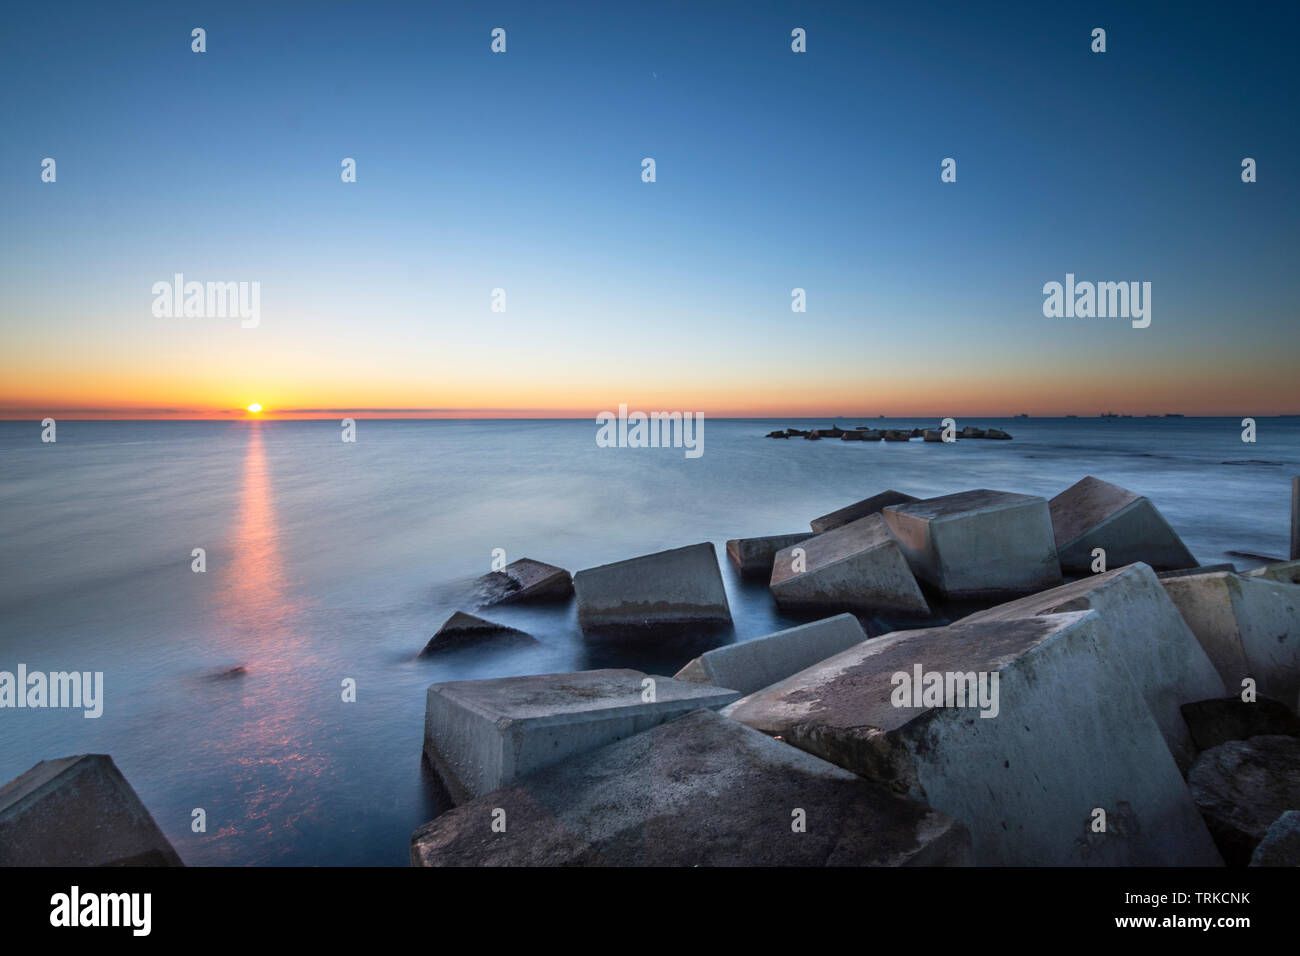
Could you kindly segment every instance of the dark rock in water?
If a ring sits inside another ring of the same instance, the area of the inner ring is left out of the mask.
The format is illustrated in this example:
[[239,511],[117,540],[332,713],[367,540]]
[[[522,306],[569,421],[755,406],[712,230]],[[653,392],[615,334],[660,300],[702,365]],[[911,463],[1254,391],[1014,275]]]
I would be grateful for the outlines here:
[[911,436],[911,431],[891,430],[886,430],[883,435],[883,440],[887,442],[905,442],[910,440]]
[[1300,806],[1300,739],[1280,734],[1226,742],[1202,753],[1192,768],[1187,780],[1191,793],[1227,865],[1245,866],[1275,820],[1286,811]]
[[572,577],[565,569],[527,558],[522,558],[508,564],[503,570],[492,572],[481,577],[476,582],[480,607],[510,603],[565,600],[573,593]]
[[840,436],[843,441],[865,441],[865,435],[863,431],[854,429],[855,430],[845,430]]
[[767,434],[765,437],[772,438],[786,438],[790,437],[785,431],[777,430],[778,431],[773,431]]
[[[970,838],[965,826],[952,818],[708,710],[700,709],[656,727],[558,763],[447,812],[412,833],[411,862],[415,866],[502,865],[726,866],[865,866],[954,865],[970,863]],[[489,825],[496,810],[504,811],[507,829],[495,834]],[[807,831],[791,826],[802,809]]]
[[1182,704],[1181,711],[1197,750],[1207,750],[1231,740],[1241,740],[1264,735],[1281,735],[1300,737],[1300,719],[1281,702],[1267,697],[1259,697],[1252,703],[1245,702],[1238,696]]
[[804,435],[805,440],[820,440],[822,436],[818,430],[811,430]]
[[804,430],[797,429],[792,427],[786,429],[787,436],[804,436],[808,433]]
[[69,866],[182,865],[181,859],[108,754],[85,754],[43,761],[0,788],[0,866]]
[[1300,811],[1290,810],[1280,815],[1269,828],[1263,839],[1254,851],[1249,865],[1253,867],[1277,866],[1288,867],[1300,867]]
[[824,428],[818,429],[819,434],[825,438],[838,438],[842,436],[845,430],[833,425],[828,428]]
[[919,438],[924,436],[924,430],[920,428],[913,428],[910,433],[910,437],[915,438]]
[[994,428],[988,428],[984,436],[988,439],[1003,440],[1011,440],[1012,436],[1008,433],[1000,429]]
[[970,426],[965,426],[959,434],[961,438],[979,439],[983,439],[987,437],[986,430]]
[[924,442],[933,443],[937,443],[942,442],[943,439],[941,430],[928,429],[923,431],[922,435]]
[[535,645],[539,643],[531,635],[517,629],[494,623],[458,610],[448,619],[420,653],[421,658],[444,652],[458,650],[487,643],[502,644]]
[[247,675],[248,671],[246,665],[235,665],[230,667],[217,669],[208,673],[207,677],[212,680],[227,680],[241,678]]

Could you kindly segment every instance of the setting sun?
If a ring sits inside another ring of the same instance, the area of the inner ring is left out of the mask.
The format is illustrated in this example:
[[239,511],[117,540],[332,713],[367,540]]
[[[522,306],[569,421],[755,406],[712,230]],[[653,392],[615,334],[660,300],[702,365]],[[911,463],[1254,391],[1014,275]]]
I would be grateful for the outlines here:
[[262,405],[256,402],[247,406],[247,410],[251,413],[258,413],[262,411]]

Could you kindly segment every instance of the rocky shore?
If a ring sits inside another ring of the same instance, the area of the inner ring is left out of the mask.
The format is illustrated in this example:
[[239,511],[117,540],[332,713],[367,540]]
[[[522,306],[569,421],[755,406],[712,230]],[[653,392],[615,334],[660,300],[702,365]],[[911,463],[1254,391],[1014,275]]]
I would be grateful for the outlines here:
[[[741,643],[724,643],[732,615],[716,547],[707,541],[575,572],[526,557],[480,578],[466,603],[429,640],[420,656],[489,643],[527,647],[534,637],[488,619],[498,604],[572,601],[583,637],[615,646],[718,635],[717,645],[682,661],[672,677],[623,668],[436,683],[427,688],[422,752],[455,806],[411,835],[413,865],[1257,865],[1300,865],[1300,566],[1295,559],[1240,574],[1229,565],[1201,566],[1150,499],[1090,475],[1051,499],[983,488],[927,499],[887,489],[808,521],[808,530],[732,539],[725,550],[740,576],[765,578],[773,602],[807,622]],[[109,756],[84,755],[44,761],[0,789],[0,865],[178,865],[181,860]],[[899,624],[883,634],[864,625],[883,618]]]

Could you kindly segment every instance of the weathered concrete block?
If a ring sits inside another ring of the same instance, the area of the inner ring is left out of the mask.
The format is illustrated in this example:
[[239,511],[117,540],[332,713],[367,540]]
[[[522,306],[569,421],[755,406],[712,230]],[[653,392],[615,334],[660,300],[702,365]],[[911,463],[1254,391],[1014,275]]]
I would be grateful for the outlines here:
[[640,671],[613,669],[431,684],[427,691],[424,751],[456,803],[496,789],[512,780],[579,753],[640,732],[693,709],[720,707],[740,697],[735,691],[662,677],[648,677]]
[[889,505],[908,503],[920,500],[912,496],[891,489],[854,503],[838,510],[814,519],[810,523],[812,530],[820,532],[834,529],[868,516],[880,513],[883,508]]
[[975,490],[885,508],[881,514],[896,537],[915,575],[951,598],[968,598],[1006,596],[1033,592],[1062,583],[1047,503],[1042,497],[987,490]]
[[420,653],[419,657],[426,657],[490,643],[506,645],[535,645],[539,643],[535,638],[523,631],[489,621],[457,610],[442,626],[429,641]]
[[[899,546],[879,514],[862,518],[780,551],[773,561],[770,589],[778,605],[786,610],[864,611],[891,611],[925,616],[930,609]],[[802,550],[802,557],[796,556],[796,549]]]
[[1227,694],[1222,679],[1151,568],[1139,563],[1092,576],[974,614],[965,620],[1002,620],[1092,609],[1100,614],[1103,626],[1097,630],[1105,655],[1122,660],[1143,696],[1180,769],[1189,768],[1197,752],[1182,713],[1181,705]]
[[[417,866],[518,865],[725,866],[866,866],[961,865],[969,862],[969,837],[962,826],[946,816],[709,711],[699,710],[650,730],[568,760],[448,812],[413,832],[410,861]],[[492,820],[505,812],[506,832],[492,832]],[[794,832],[797,811],[802,811],[806,832]]]
[[[721,713],[932,806],[968,825],[978,865],[1216,865],[1219,857],[1156,724],[1122,662],[1102,650],[1100,614],[1090,611],[1011,620],[960,621],[948,627],[901,631],[867,641],[726,707]],[[915,700],[900,693],[917,683],[941,694]],[[1091,832],[1096,807],[1107,812],[1107,833]]]
[[481,577],[476,581],[480,606],[510,603],[557,601],[566,599],[574,592],[570,573],[565,569],[527,558],[520,558],[508,564],[500,571],[495,571]]
[[142,802],[107,754],[85,754],[43,761],[0,788],[0,866],[73,866],[182,865],[181,860]]
[[770,579],[774,557],[778,551],[814,537],[816,533],[806,532],[798,533],[728,540],[726,546],[728,557],[744,577],[759,577]]
[[1089,475],[1050,500],[1052,525],[1061,567],[1067,571],[1083,573],[1089,571],[1094,560],[1092,550],[1099,547],[1105,549],[1107,566],[1116,567],[1141,561],[1160,571],[1197,567],[1198,562],[1153,504],[1145,497]]
[[1288,736],[1258,736],[1245,740],[1227,742],[1202,753],[1188,775],[1188,786],[1228,866],[1245,866],[1273,823],[1283,812],[1300,806],[1300,739]]
[[1300,711],[1300,587],[1261,578],[1251,578],[1224,572],[1164,579],[1161,583],[1214,664],[1230,692],[1240,692],[1244,678],[1254,678],[1258,693],[1280,700],[1294,711]]
[[1290,810],[1280,815],[1268,829],[1252,855],[1249,865],[1253,867],[1300,867],[1300,811]]
[[780,681],[816,663],[866,640],[867,635],[856,618],[850,614],[839,615],[777,632],[766,636],[713,649],[689,662],[675,675],[675,679],[730,688],[742,694],[748,694]]
[[621,561],[581,571],[574,575],[579,624],[584,632],[621,627],[648,628],[696,625],[725,625],[731,622],[730,611],[713,543],[703,543]]
[[1206,750],[1231,740],[1243,740],[1254,736],[1281,735],[1300,737],[1300,718],[1280,702],[1268,697],[1259,697],[1250,703],[1238,696],[1192,702],[1182,705],[1181,710],[1194,744],[1199,750]]

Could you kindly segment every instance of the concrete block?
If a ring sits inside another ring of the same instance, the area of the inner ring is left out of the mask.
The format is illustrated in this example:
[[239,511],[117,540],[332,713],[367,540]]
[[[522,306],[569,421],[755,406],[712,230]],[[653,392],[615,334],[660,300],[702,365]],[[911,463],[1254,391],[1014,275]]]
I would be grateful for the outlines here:
[[488,644],[513,645],[538,645],[538,641],[525,632],[463,612],[457,611],[448,619],[429,641],[420,653],[419,657],[428,657],[447,652]]
[[698,544],[617,562],[577,572],[574,577],[579,623],[584,633],[615,628],[638,628],[651,629],[697,625],[714,626],[731,624],[731,615],[714,546],[709,541]]
[[[927,804],[965,823],[971,831],[976,865],[1217,865],[1219,857],[1160,732],[1122,662],[1102,651],[1101,616],[1094,610],[1039,617],[957,623],[947,627],[900,631],[867,641],[724,708],[725,715]],[[912,684],[941,689],[941,697],[900,697]],[[956,693],[982,683],[984,694],[974,707]],[[1107,833],[1091,832],[1096,807],[1107,813]]]
[[1300,712],[1300,586],[1224,572],[1164,579],[1162,584],[1222,677],[1230,693],[1240,693],[1243,678],[1254,678],[1257,693],[1280,700],[1294,712]]
[[965,620],[1004,620],[1091,609],[1100,613],[1103,626],[1097,630],[1105,654],[1123,662],[1147,704],[1181,770],[1191,766],[1197,751],[1182,713],[1181,705],[1227,694],[1224,682],[1151,568],[1139,563],[1092,576],[974,614]]
[[689,662],[675,675],[675,679],[730,688],[742,694],[748,694],[780,681],[816,663],[866,640],[867,635],[856,618],[849,613],[832,617],[780,631],[758,638],[713,649]]
[[1041,497],[987,490],[975,490],[884,508],[882,514],[917,577],[951,598],[986,598],[1030,593],[1062,583],[1046,500]]
[[566,599],[574,592],[570,572],[562,568],[527,558],[520,558],[508,564],[500,571],[495,571],[480,577],[476,583],[479,594],[479,606],[487,606],[498,604],[559,601]]
[[[946,816],[709,711],[699,710],[642,733],[576,757],[452,810],[414,831],[410,859],[414,866],[538,865],[695,866],[871,866],[960,865],[969,862],[969,837],[962,826]],[[804,813],[806,832],[794,831],[795,811]],[[506,831],[493,833],[491,823],[504,812]]]
[[1090,571],[1093,561],[1092,550],[1099,547],[1105,549],[1107,567],[1116,567],[1141,561],[1160,571],[1194,568],[1199,563],[1148,498],[1088,475],[1050,501],[1052,525],[1061,566],[1066,571],[1084,573]]
[[[778,605],[784,610],[861,611],[889,611],[926,616],[930,609],[897,542],[889,531],[880,515],[876,514],[851,522],[779,552],[773,562],[770,589]],[[800,548],[804,555],[799,559],[794,552]]]
[[813,532],[798,532],[798,533],[728,540],[726,546],[728,557],[744,577],[759,577],[770,579],[774,558],[777,552],[815,536]]
[[67,866],[182,865],[181,859],[109,755],[85,754],[44,761],[0,787],[0,866]]
[[880,513],[883,508],[889,505],[908,503],[920,500],[912,496],[891,489],[854,503],[838,510],[814,519],[810,523],[812,530],[820,532],[834,529],[867,516]]
[[511,781],[574,755],[642,731],[696,708],[718,708],[741,696],[732,690],[647,675],[635,670],[611,669],[568,673],[437,683],[427,689],[424,752],[456,803],[492,791]]

